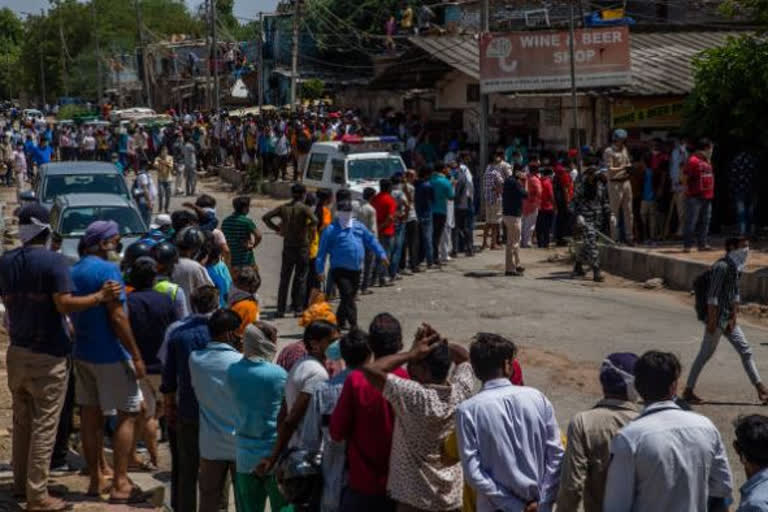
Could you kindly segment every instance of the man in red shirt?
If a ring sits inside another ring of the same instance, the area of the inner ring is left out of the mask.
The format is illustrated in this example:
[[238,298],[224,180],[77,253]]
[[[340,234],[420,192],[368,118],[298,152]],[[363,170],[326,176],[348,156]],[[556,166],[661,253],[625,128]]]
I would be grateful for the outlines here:
[[548,248],[554,220],[555,216],[555,201],[552,177],[553,169],[549,167],[547,162],[546,167],[543,168],[540,180],[541,184],[541,200],[536,225],[537,244],[539,248]]
[[[392,182],[388,179],[382,179],[380,182],[380,192],[369,202],[376,211],[377,228],[379,241],[387,255],[387,259],[391,262],[394,244],[395,226],[395,217],[397,209],[397,201],[391,196]],[[380,286],[392,286],[393,284],[389,277],[388,270],[380,260],[377,264],[376,277]]]
[[708,242],[708,234],[711,217],[715,183],[713,169],[711,163],[711,157],[713,146],[709,139],[704,138],[699,140],[696,146],[696,150],[687,161],[683,173],[684,184],[686,189],[686,201],[684,239],[684,252],[690,252],[693,246],[695,236],[699,251],[711,250],[711,247]]
[[539,162],[537,157],[531,157],[531,161],[528,166],[529,170],[529,175],[527,181],[528,196],[523,203],[523,210],[521,243],[521,247],[526,248],[530,247],[531,239],[535,229],[540,206],[542,189],[539,174]]
[[[393,501],[388,498],[386,490],[392,437],[394,426],[394,412],[379,390],[372,386],[360,370],[350,372],[345,382],[339,399],[330,419],[330,435],[335,442],[347,442],[348,483],[342,494],[340,512],[392,512],[396,509]],[[399,321],[387,313],[381,313],[374,318],[369,327],[369,345],[376,359],[399,352],[402,348],[402,330]],[[406,370],[401,367],[392,372],[399,377],[408,378]]]

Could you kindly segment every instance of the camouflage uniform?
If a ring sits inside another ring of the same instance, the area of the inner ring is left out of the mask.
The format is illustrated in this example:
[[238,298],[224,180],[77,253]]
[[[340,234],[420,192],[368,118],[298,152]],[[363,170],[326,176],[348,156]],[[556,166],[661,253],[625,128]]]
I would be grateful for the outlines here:
[[607,188],[600,178],[596,178],[597,191],[594,198],[588,199],[585,195],[585,177],[577,181],[573,202],[575,216],[582,216],[585,224],[582,228],[583,240],[582,246],[576,258],[577,263],[586,264],[596,270],[599,266],[599,252],[597,242],[597,232],[611,216],[611,211]]

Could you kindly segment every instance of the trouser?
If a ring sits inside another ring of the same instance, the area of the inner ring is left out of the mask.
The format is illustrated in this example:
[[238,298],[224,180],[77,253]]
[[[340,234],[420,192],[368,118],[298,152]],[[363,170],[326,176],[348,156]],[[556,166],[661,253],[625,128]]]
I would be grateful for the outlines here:
[[341,326],[348,324],[351,329],[357,327],[357,309],[355,299],[357,293],[361,272],[343,268],[333,268],[331,273],[339,291],[340,302],[336,313],[338,325]]
[[563,244],[566,237],[571,235],[571,216],[567,204],[558,205],[555,222],[555,239],[558,244]]
[[685,218],[684,247],[691,248],[694,243],[694,235],[699,248],[705,248],[708,244],[708,234],[712,208],[712,201],[696,197],[687,197],[685,210],[686,214]]
[[454,252],[458,252],[462,250],[470,257],[473,253],[473,241],[470,223],[470,209],[466,208],[457,208],[454,210],[455,216],[455,226],[453,232],[453,248]]
[[50,462],[57,432],[59,417],[65,398],[69,373],[69,364],[66,358],[37,353],[24,348],[11,345],[7,352],[8,387],[11,393],[13,414],[12,463],[15,492],[25,494],[29,504],[37,504],[49,498],[47,488]]
[[158,212],[169,212],[171,193],[171,181],[159,181],[158,185]]
[[142,200],[138,202],[138,208],[142,218],[147,226],[149,226],[151,222],[152,212],[149,206],[145,201]]
[[311,258],[308,265],[307,280],[305,291],[304,301],[303,308],[305,309],[309,306],[309,302],[311,295],[312,290],[315,289],[321,290],[323,285],[319,282],[318,275],[316,272],[315,267],[316,258]]
[[282,261],[278,294],[278,300],[277,309],[278,313],[285,313],[289,285],[291,282],[291,277],[293,274],[293,280],[291,288],[291,308],[295,311],[300,311],[304,304],[307,276],[309,264],[309,255],[308,248],[296,247],[284,247],[282,255]]
[[283,180],[287,180],[287,168],[289,159],[289,155],[287,154],[285,155],[277,155],[276,158],[275,174],[274,175],[276,180],[279,175]]
[[736,192],[734,197],[736,209],[736,213],[740,236],[750,236],[752,233],[753,209],[753,193],[751,190],[737,193]]
[[621,212],[623,218],[626,241],[630,243],[633,239],[633,229],[634,225],[632,207],[632,190],[630,181],[628,179],[623,181],[608,181],[608,188],[611,213],[616,218],[617,222],[611,224],[611,236],[615,241],[619,241],[619,230],[618,221]]
[[347,487],[345,487],[342,492],[339,509],[339,512],[358,512],[362,511],[369,512],[395,512],[395,502],[386,495],[369,495],[358,492]]
[[300,153],[296,152],[296,168],[294,171],[294,180],[301,181],[303,177],[302,173],[304,172],[306,162],[308,157],[308,153]]
[[[378,239],[386,255],[387,259],[391,261],[394,244],[395,235],[379,235]],[[387,278],[389,273],[389,268],[384,267],[383,260],[379,258],[377,261],[377,267],[375,279],[379,280],[379,285],[383,285]]]
[[658,231],[658,222],[657,205],[655,200],[648,201],[643,199],[640,206],[640,212],[645,238],[652,241],[657,239]]
[[442,239],[447,218],[447,214],[433,213],[432,218],[433,222],[432,241],[433,261],[439,263],[440,261],[439,255],[440,247],[440,243]]
[[439,257],[440,261],[446,261],[450,255],[453,251],[452,244],[453,246],[453,228],[450,224],[448,219],[444,225],[443,233],[440,239],[439,252]]
[[219,510],[226,511],[228,499],[228,475],[232,475],[232,481],[235,481],[235,465],[233,461],[219,460],[211,460],[201,457],[198,484],[200,502],[198,512],[218,512]]
[[677,222],[677,235],[682,237],[685,221],[685,214],[686,196],[685,191],[680,191],[674,193],[673,201],[676,212]]
[[520,261],[519,252],[521,235],[522,221],[522,217],[508,216],[503,216],[503,222],[507,232],[505,259],[505,272],[515,271],[520,265]]
[[185,166],[185,175],[186,183],[185,185],[186,195],[190,196],[194,196],[196,192],[197,174],[195,166]]
[[576,259],[578,263],[586,264],[593,268],[599,267],[599,251],[597,241],[597,229],[594,220],[586,220],[584,225],[582,228],[582,245],[580,250]]
[[275,164],[274,166],[275,154],[273,153],[262,153],[262,160],[263,174],[265,177],[268,176],[275,180],[277,179],[277,174]]
[[522,219],[521,228],[521,246],[525,248],[530,246],[532,236],[536,226],[539,210],[537,209],[532,212],[528,214],[523,215]]
[[406,223],[405,228],[405,237],[403,258],[401,263],[401,267],[409,266],[412,271],[417,268],[419,261],[419,224],[418,220],[411,220]]
[[367,249],[365,251],[364,267],[361,279],[361,283],[360,287],[361,291],[365,291],[369,287],[373,285],[374,271],[376,267],[376,261],[377,259],[376,254],[373,250]]
[[174,195],[180,195],[184,193],[184,177],[183,166],[179,166],[181,167],[175,171],[174,176]]
[[389,272],[390,278],[394,278],[399,272],[400,264],[403,254],[403,250],[405,238],[405,224],[400,223],[395,226],[395,234],[393,242],[393,245],[390,257],[390,263]]
[[426,217],[420,217],[418,221],[419,225],[420,245],[420,254],[419,261],[426,259],[428,265],[434,265],[433,238],[433,220],[431,216]]
[[267,498],[269,498],[271,512],[286,512],[290,509],[288,504],[278,488],[277,483],[273,475],[260,478],[251,473],[238,473],[235,474],[235,479],[234,483],[237,512],[265,512]]
[[178,506],[175,510],[184,511],[197,511],[197,485],[200,466],[199,445],[199,422],[178,418],[176,432],[176,442],[178,457],[178,490],[177,494]]
[[538,248],[548,248],[549,246],[554,218],[554,210],[540,210],[538,215],[536,224],[537,244]]
[[687,381],[687,387],[693,389],[704,366],[715,352],[721,336],[725,336],[734,348],[740,355],[744,369],[752,384],[756,385],[761,382],[761,379],[755,363],[752,350],[739,325],[735,325],[731,332],[725,332],[719,327],[712,333],[705,331],[700,349],[692,366]]
[[170,498],[171,510],[180,510],[178,507],[179,480],[179,461],[178,438],[176,426],[169,423],[167,426],[168,442],[171,460]]
[[69,451],[69,440],[73,427],[73,419],[75,390],[74,377],[71,371],[67,381],[67,387],[63,405],[60,415],[50,467],[52,468],[62,466],[66,464]]

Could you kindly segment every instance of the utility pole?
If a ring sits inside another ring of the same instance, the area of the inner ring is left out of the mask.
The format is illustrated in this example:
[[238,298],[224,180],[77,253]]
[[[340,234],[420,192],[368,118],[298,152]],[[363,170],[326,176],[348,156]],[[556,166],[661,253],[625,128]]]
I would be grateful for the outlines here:
[[259,22],[260,30],[258,40],[258,71],[257,69],[258,77],[258,104],[260,113],[263,105],[263,75],[264,71],[263,60],[263,47],[264,27],[263,12],[259,11]]
[[[208,47],[209,55],[205,67],[206,78],[205,83],[205,103],[206,109],[210,110],[213,104],[211,91],[212,92],[213,87],[212,80],[212,71],[211,67],[213,62],[212,55],[211,46]],[[210,0],[205,0],[205,21],[209,33],[210,31]]]
[[98,27],[95,3],[95,0],[91,0],[90,4],[94,31],[95,44],[97,68],[97,96],[98,94],[97,104],[101,105],[104,96],[102,80],[103,80],[102,71],[102,67],[99,36],[98,31]]
[[299,43],[299,30],[300,8],[300,0],[294,0],[293,28],[292,44],[292,60],[290,108],[291,112],[294,112],[296,108],[297,92],[298,57]]
[[[489,113],[489,96],[481,91],[480,98],[480,115],[479,138],[479,160],[480,166],[479,173],[483,174],[489,161],[488,149],[489,143],[488,123]],[[482,0],[481,7],[481,38],[485,36],[489,33],[489,16],[490,11],[489,0]]]
[[65,96],[69,96],[68,82],[69,82],[66,63],[66,57],[67,49],[64,35],[61,2],[56,3],[57,11],[57,16],[61,47],[60,52],[60,68],[62,76],[62,83]]
[[218,69],[219,65],[217,36],[216,15],[216,0],[211,0],[210,4],[211,8],[212,43],[212,51],[214,62],[214,68],[213,72],[214,76],[214,106],[217,112],[220,110],[219,72]]
[[579,129],[578,111],[576,85],[575,58],[575,0],[571,0],[570,5],[570,12],[569,29],[570,35],[569,40],[571,87],[572,119],[572,125],[574,132],[574,141],[576,145],[577,153],[577,166],[580,173],[582,169],[582,154],[581,150],[582,144]]
[[[46,86],[45,81],[44,60],[44,56],[43,49],[42,45],[39,47],[40,51],[40,58],[39,62],[40,66],[40,78],[42,98],[42,104],[45,105],[46,103]],[[40,13],[41,11],[41,18],[45,17],[44,9],[41,8]]]
[[139,49],[142,59],[142,68],[144,79],[144,84],[147,107],[152,108],[152,101],[148,71],[149,67],[147,61],[146,45],[144,43],[144,34],[141,16],[140,0],[135,0],[136,21],[137,25]]

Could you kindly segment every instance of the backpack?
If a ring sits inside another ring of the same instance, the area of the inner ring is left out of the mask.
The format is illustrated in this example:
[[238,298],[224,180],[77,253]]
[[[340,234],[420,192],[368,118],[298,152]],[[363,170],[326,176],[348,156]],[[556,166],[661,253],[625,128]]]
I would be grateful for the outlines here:
[[[708,297],[709,289],[711,284],[712,268],[711,268],[697,276],[693,283],[693,290],[695,298],[694,305],[697,319],[702,322],[706,322],[708,314]],[[726,258],[722,258],[717,262],[724,261],[728,264],[729,272],[736,271],[735,266],[731,261]]]

